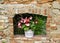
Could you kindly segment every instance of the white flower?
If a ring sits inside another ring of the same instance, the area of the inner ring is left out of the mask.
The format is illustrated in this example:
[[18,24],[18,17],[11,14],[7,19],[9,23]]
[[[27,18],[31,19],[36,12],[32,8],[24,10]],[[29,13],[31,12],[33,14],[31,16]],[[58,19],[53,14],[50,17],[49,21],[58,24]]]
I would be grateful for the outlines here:
[[28,23],[24,24],[27,26],[30,26],[30,24]]

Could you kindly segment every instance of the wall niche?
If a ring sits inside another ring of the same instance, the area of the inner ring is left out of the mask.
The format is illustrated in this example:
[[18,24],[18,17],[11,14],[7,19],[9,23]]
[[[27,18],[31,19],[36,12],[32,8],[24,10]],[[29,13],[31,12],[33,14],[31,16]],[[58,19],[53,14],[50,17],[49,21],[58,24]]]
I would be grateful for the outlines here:
[[[35,35],[46,35],[46,26],[47,16],[43,16],[38,14],[27,13],[23,13],[21,14],[15,14],[15,16],[13,18],[13,23],[14,31],[14,35],[24,35],[24,29],[22,27],[22,29],[18,27],[18,23],[21,19],[21,18],[25,19],[27,16],[27,18],[32,17],[32,20],[30,21],[35,21],[33,22],[38,24],[34,24],[35,28],[36,29],[33,29]],[[31,27],[30,26],[30,28],[31,28]]]

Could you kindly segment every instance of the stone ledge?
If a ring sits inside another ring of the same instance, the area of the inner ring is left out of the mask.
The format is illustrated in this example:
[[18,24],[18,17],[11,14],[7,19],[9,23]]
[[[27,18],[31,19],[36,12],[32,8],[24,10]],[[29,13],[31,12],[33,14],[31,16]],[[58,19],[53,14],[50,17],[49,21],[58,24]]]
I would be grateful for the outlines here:
[[39,40],[37,41],[42,40],[46,40],[47,38],[48,37],[39,35],[35,36],[32,38],[27,38],[23,35],[15,35],[14,39],[25,40]]

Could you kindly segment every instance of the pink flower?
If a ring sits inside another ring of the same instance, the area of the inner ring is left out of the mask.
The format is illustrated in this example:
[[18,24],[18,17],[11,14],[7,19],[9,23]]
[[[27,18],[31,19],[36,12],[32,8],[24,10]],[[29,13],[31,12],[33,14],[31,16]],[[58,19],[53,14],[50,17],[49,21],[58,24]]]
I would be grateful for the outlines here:
[[21,20],[24,20],[22,17]]
[[30,26],[30,24],[28,23],[24,24],[27,26]]
[[21,23],[19,21],[18,26],[20,28],[22,28]]
[[23,23],[23,20],[20,20],[21,23]]
[[22,23],[24,23],[24,19],[22,17],[20,21]]
[[19,26],[22,24],[19,22],[18,25]]
[[19,26],[19,28],[22,28],[22,26]]
[[32,20],[32,16],[30,16],[29,19]]
[[24,23],[29,23],[30,21],[27,17],[24,19]]

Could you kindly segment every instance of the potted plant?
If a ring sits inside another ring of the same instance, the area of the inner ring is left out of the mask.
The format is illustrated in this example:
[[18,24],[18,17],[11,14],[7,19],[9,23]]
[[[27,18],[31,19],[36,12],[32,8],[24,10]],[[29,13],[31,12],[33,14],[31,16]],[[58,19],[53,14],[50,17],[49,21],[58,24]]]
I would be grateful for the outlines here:
[[30,38],[34,36],[34,31],[33,30],[37,27],[34,25],[38,23],[37,20],[33,20],[32,18],[34,17],[31,16],[29,17],[24,17],[26,18],[21,17],[21,18],[18,22],[18,26],[20,29],[24,29],[25,33],[25,37],[26,37]]

